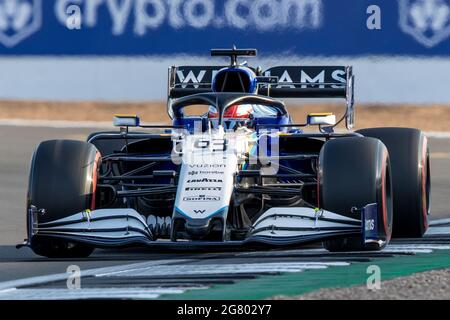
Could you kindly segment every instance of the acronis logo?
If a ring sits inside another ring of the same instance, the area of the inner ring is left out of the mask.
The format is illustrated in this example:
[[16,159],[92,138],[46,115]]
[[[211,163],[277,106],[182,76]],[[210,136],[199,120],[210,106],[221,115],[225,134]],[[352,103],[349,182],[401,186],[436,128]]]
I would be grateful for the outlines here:
[[450,36],[450,0],[399,0],[400,10],[400,28],[406,33],[411,35],[421,44],[429,48],[433,47],[445,40]]
[[42,5],[41,0],[0,0],[0,43],[7,47],[14,47],[23,40],[40,29],[42,20]]

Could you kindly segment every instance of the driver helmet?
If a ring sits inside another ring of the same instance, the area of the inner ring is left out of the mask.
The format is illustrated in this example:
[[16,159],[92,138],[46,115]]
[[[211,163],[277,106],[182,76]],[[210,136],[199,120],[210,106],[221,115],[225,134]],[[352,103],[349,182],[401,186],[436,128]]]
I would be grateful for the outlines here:
[[[223,117],[224,123],[224,127],[227,129],[232,129],[239,125],[247,125],[249,124],[247,120],[252,119],[253,109],[252,105],[232,105],[226,109]],[[211,107],[208,116],[211,119],[218,119],[219,115],[215,107]]]

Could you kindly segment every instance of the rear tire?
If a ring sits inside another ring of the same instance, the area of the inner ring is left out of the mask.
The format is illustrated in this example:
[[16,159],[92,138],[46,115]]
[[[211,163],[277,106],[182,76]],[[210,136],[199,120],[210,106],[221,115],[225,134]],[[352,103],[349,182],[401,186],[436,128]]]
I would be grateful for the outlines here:
[[[93,145],[86,142],[63,140],[44,141],[38,146],[33,156],[30,172],[27,204],[27,208],[34,206],[38,209],[44,209],[45,213],[38,218],[39,223],[51,222],[87,210],[95,210],[95,195],[97,180],[97,171],[101,155]],[[54,258],[74,258],[87,257],[93,252],[93,248],[83,244],[52,237],[38,235],[31,237],[31,246],[34,252],[39,255]],[[29,233],[32,226],[28,226]]]
[[376,203],[378,208],[378,236],[383,240],[383,244],[364,244],[362,237],[351,237],[328,240],[323,243],[326,249],[333,252],[340,251],[380,250],[390,241],[392,230],[392,202],[389,154],[383,143],[379,139],[359,137],[334,139],[326,143],[320,152],[319,167],[319,182],[320,208],[356,219],[361,219],[361,214],[352,212],[352,207],[361,208],[369,204]]
[[379,139],[385,144],[388,149],[391,159],[393,190],[393,206],[394,210],[393,237],[422,237],[428,228],[428,217],[430,213],[430,168],[429,151],[426,137],[420,130],[407,128],[372,128],[357,131],[362,135]]

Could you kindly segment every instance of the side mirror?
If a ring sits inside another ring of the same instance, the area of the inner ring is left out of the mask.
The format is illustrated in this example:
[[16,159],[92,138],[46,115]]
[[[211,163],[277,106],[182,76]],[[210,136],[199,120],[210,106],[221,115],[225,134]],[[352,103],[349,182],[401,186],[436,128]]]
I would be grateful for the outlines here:
[[140,120],[138,116],[134,115],[130,115],[116,114],[118,115],[114,115],[113,121],[113,125],[117,127],[139,127],[140,123]]
[[336,117],[334,114],[330,113],[311,113],[313,114],[308,114],[307,119],[307,124],[310,125],[328,125],[332,126],[336,124]]

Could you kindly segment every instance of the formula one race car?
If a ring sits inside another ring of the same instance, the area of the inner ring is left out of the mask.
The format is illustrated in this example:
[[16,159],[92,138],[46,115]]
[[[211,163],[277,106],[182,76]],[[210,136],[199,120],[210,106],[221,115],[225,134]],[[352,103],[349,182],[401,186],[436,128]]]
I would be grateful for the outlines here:
[[[392,235],[402,237],[421,237],[427,229],[430,200],[430,166],[427,139],[420,130],[403,128],[378,128],[350,131],[354,124],[353,72],[351,67],[331,66],[282,66],[264,70],[237,63],[238,56],[256,56],[256,49],[212,50],[212,56],[226,56],[232,58],[230,66],[186,66],[169,68],[168,112],[173,121],[171,126],[141,125],[138,116],[116,115],[113,123],[120,128],[117,132],[98,132],[89,136],[87,142],[60,140],[42,142],[37,148],[32,159],[27,202],[27,218],[28,238],[23,245],[29,246],[36,254],[48,257],[82,257],[90,255],[95,247],[120,247],[140,245],[169,248],[265,247],[296,246],[313,242],[322,242],[329,251],[381,250],[390,240]],[[332,113],[309,114],[305,123],[294,124],[281,98],[341,98],[346,100],[346,112],[338,122]],[[335,133],[336,126],[344,121],[349,132]]]

